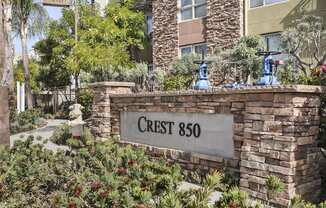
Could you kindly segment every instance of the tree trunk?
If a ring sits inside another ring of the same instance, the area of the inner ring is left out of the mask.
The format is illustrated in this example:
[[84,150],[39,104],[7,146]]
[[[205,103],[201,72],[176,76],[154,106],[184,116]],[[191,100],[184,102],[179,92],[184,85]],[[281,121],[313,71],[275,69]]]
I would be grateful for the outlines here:
[[2,3],[1,1],[3,12],[1,12],[3,17],[1,26],[3,27],[3,35],[2,37],[3,45],[0,46],[3,47],[4,52],[3,69],[2,79],[2,82],[4,85],[9,87],[10,91],[14,91],[14,87],[13,68],[13,58],[14,54],[13,43],[11,34],[12,32],[11,28],[12,12],[10,1],[3,1]]
[[28,54],[27,41],[27,24],[23,23],[21,24],[20,33],[22,48],[22,56],[24,72],[25,85],[25,89],[26,99],[27,109],[31,109],[33,108],[32,97],[32,93],[30,85],[30,81],[29,62]]
[[[2,1],[0,4],[0,77],[4,76],[3,75],[4,69],[5,50],[4,49],[4,24],[5,20],[4,13],[4,4]],[[1,81],[0,86],[2,83]]]

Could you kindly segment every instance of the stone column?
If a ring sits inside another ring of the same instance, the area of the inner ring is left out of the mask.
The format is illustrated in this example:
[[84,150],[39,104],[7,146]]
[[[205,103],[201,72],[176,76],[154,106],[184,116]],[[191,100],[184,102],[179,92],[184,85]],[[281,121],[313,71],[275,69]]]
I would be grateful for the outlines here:
[[[249,193],[252,197],[265,200],[267,191],[266,184],[266,179],[268,175],[273,175],[279,177],[285,185],[285,191],[274,200],[272,202],[279,205],[287,206],[292,198],[296,195],[301,195],[305,200],[317,201],[321,188],[321,180],[319,172],[319,165],[320,153],[317,147],[317,140],[319,129],[320,117],[319,113],[320,103],[319,93],[307,93],[299,91],[292,93],[277,92],[266,94],[260,94],[248,95],[245,108],[245,117],[244,136],[241,156],[240,171],[240,185],[241,189]],[[303,90],[307,90],[310,86],[303,86]]]
[[3,87],[0,87],[0,129],[0,144],[3,145],[9,145],[10,143],[10,137],[9,118],[9,114],[8,99],[9,101],[8,93],[8,89]]
[[220,48],[224,49],[227,48],[232,48],[244,33],[244,27],[243,29],[244,21],[244,9],[243,0],[230,0],[226,1],[216,0],[207,0],[207,10],[208,12],[206,20],[206,37],[210,53],[214,52],[215,49]]
[[177,0],[153,0],[153,59],[154,67],[160,68],[164,70],[168,70],[170,65],[178,56],[179,45],[178,30],[178,7]]
[[92,132],[98,137],[103,138],[109,138],[111,134],[111,126],[110,121],[111,117],[110,112],[110,95],[115,94],[124,94],[131,93],[132,89],[135,85],[134,83],[126,82],[100,82],[96,83],[93,83],[88,86],[93,90],[94,96],[93,104],[92,115],[88,122],[88,126],[90,127]]

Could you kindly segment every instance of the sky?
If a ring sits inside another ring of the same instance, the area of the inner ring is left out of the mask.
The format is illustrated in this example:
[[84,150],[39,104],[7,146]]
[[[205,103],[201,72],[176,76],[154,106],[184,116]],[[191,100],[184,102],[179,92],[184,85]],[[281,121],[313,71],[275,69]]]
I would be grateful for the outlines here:
[[[45,6],[46,10],[47,10],[50,17],[51,18],[56,20],[60,18],[61,16],[61,8],[59,7],[55,7]],[[20,42],[19,37],[17,37],[14,39],[15,53],[16,56],[21,54],[21,46]],[[42,38],[40,37],[34,37],[28,41],[28,48],[31,49],[35,42],[36,42]]]

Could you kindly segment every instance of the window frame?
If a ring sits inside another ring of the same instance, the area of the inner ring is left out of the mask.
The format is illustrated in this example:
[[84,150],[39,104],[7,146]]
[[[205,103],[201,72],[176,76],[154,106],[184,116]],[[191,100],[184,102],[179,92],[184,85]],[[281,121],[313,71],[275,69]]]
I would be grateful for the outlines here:
[[[146,34],[149,35],[153,33],[153,15],[145,15],[146,19]],[[148,23],[149,17],[151,20],[151,27],[149,27],[149,23],[148,25],[149,21]],[[151,31],[148,30],[151,29]]]
[[264,39],[266,46],[266,50],[269,51],[270,49],[270,44],[269,39],[274,36],[274,37],[277,36],[281,38],[282,33],[280,32],[272,32],[274,33],[269,33],[261,35]]
[[266,0],[263,0],[263,5],[254,7],[251,7],[251,0],[247,0],[249,1],[248,5],[249,3],[249,9],[254,9],[266,7],[275,5],[279,4],[283,4],[289,2],[289,0],[283,0],[279,2],[272,3],[266,4]]
[[[261,37],[263,38],[266,45],[266,50],[269,51],[270,49],[270,44],[268,39],[273,36],[277,36],[281,38],[282,32],[272,32],[274,33],[270,33],[262,34]],[[285,61],[289,60],[289,55],[283,51],[282,51],[281,44],[280,46],[281,50],[276,50],[284,53],[280,54],[281,55],[273,55],[274,59],[278,60],[282,60]]]
[[[199,43],[186,45],[182,46],[179,47],[179,57],[181,58],[183,56],[181,50],[182,52],[182,49],[191,47],[191,53],[189,54],[196,55],[195,48],[195,47],[200,46],[201,46],[205,45],[206,47],[206,57],[208,53],[208,44],[205,42],[202,43]],[[202,55],[200,54],[199,54],[200,56]]]
[[[178,16],[179,22],[185,22],[194,20],[199,19],[201,19],[207,17],[207,0],[203,3],[195,3],[196,0],[191,0],[192,2],[191,4],[186,6],[182,6],[182,0],[178,0]],[[206,7],[206,13],[205,15],[200,17],[196,17],[196,7],[198,7],[202,6],[205,5]],[[183,20],[182,17],[182,11],[190,8],[192,9],[192,18],[187,19]]]

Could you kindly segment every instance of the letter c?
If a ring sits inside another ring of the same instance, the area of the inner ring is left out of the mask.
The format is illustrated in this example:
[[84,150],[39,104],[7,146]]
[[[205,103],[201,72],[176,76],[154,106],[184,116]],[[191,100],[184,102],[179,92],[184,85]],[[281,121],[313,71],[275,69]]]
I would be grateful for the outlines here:
[[138,130],[143,133],[146,131],[146,127],[143,131],[141,128],[141,121],[143,118],[146,122],[146,118],[147,117],[143,116],[139,118],[138,121]]

